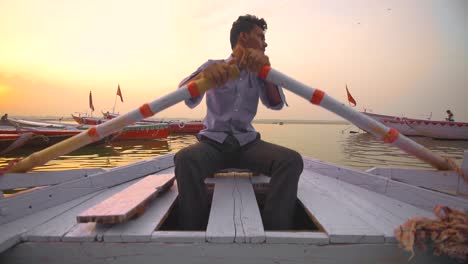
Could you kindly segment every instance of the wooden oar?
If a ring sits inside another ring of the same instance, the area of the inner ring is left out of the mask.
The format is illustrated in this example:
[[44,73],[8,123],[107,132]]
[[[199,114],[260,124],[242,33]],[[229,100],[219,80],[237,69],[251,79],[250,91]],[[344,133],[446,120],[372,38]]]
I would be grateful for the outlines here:
[[449,161],[449,159],[437,155],[423,146],[403,135],[397,130],[393,128],[389,128],[381,123],[351,108],[329,96],[320,90],[309,87],[266,65],[261,68],[258,74],[263,79],[285,88],[297,95],[302,97],[309,101],[313,104],[318,105],[340,116],[349,121],[358,127],[372,134],[377,138],[391,144],[416,157],[428,163],[439,170],[448,170],[453,169],[460,173],[459,169],[455,163]]
[[[36,152],[21,160],[7,170],[8,173],[19,172],[25,172],[37,166],[43,165],[50,160],[89,144],[120,130],[127,126],[144,118],[147,118],[165,109],[186,99],[195,98],[215,85],[209,81],[203,78],[192,81],[177,90],[165,96],[143,105],[137,109],[107,121],[101,124],[88,129],[74,136],[49,147],[40,151]],[[230,65],[229,72],[230,80],[239,77],[239,69],[234,65]]]

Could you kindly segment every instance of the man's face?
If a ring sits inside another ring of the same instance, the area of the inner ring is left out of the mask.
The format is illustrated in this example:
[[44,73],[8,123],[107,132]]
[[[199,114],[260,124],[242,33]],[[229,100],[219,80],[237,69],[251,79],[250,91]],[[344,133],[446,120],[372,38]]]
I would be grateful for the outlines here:
[[255,49],[260,50],[264,53],[267,46],[267,44],[265,41],[265,35],[263,31],[259,26],[255,26],[250,32],[242,33],[240,34],[245,34],[245,48],[251,48]]

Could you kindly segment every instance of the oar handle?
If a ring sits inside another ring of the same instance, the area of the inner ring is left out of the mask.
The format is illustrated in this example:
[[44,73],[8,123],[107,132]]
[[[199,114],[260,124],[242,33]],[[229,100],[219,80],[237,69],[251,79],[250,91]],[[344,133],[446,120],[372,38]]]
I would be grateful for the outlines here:
[[[201,78],[190,82],[177,90],[168,94],[149,103],[144,104],[138,108],[96,126],[94,126],[74,136],[42,150],[34,153],[21,160],[9,169],[6,173],[21,172],[25,172],[33,168],[44,164],[51,160],[75,150],[105,137],[122,129],[127,126],[153,115],[167,108],[184,100],[197,97],[215,85],[207,79]],[[236,65],[232,64],[229,67],[229,79],[234,79],[239,77],[240,73]]]
[[399,133],[399,131],[393,128],[389,128],[381,123],[355,110],[336,100],[322,91],[305,85],[272,68],[265,64],[258,73],[259,77],[263,79],[285,88],[297,95],[302,97],[309,101],[313,104],[318,105],[342,117],[362,129],[372,134],[379,139],[391,144],[416,157],[428,163],[437,169],[444,170],[455,169],[453,164],[449,162],[447,158],[442,157],[434,153],[418,143]]

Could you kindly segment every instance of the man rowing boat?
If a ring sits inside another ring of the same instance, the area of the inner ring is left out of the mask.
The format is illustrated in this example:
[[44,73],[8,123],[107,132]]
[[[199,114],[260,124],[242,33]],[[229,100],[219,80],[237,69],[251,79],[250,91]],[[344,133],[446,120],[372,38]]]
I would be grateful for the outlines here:
[[[205,229],[208,220],[209,206],[207,191],[203,180],[221,169],[233,167],[247,169],[270,176],[270,190],[266,197],[264,208],[262,213],[265,230],[284,230],[291,229],[297,193],[298,180],[303,168],[303,162],[299,153],[287,148],[263,141],[251,123],[257,112],[259,98],[266,107],[279,111],[285,104],[284,94],[281,88],[267,81],[260,79],[256,74],[262,66],[269,63],[269,59],[264,53],[267,46],[264,35],[268,25],[264,20],[251,15],[240,16],[233,24],[230,33],[231,47],[234,53],[225,60],[210,60],[181,82],[180,87],[192,80],[204,78],[216,84],[216,88],[206,91],[207,112],[204,121],[205,128],[198,134],[199,142],[181,150],[175,156],[175,172],[179,194],[179,223],[182,229],[191,230]],[[239,78],[228,81],[230,63],[236,63],[241,69]],[[185,100],[186,105],[193,109],[200,103],[205,93],[195,98]],[[244,51],[241,59],[236,52],[240,49]]]

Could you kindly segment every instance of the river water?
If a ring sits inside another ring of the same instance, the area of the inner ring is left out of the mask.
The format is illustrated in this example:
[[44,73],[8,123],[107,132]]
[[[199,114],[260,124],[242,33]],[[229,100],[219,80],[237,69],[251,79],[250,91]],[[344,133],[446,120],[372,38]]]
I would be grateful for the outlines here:
[[[430,168],[430,166],[415,158],[408,155],[397,148],[374,139],[370,134],[364,133],[352,125],[344,124],[292,124],[286,123],[282,125],[276,124],[254,123],[255,128],[260,132],[263,140],[291,148],[306,156],[363,170],[375,167]],[[34,171],[46,171],[81,168],[110,168],[153,157],[170,153],[175,153],[182,148],[196,142],[195,135],[172,135],[168,138],[163,140],[113,142],[106,145],[84,147],[71,153],[50,161],[44,165],[34,169]],[[452,158],[461,165],[464,150],[468,150],[468,141],[457,141],[437,140],[421,137],[412,137],[412,139],[438,154]],[[20,157],[25,157],[38,149],[26,148],[5,156],[0,157],[0,167],[4,167],[10,160]]]

